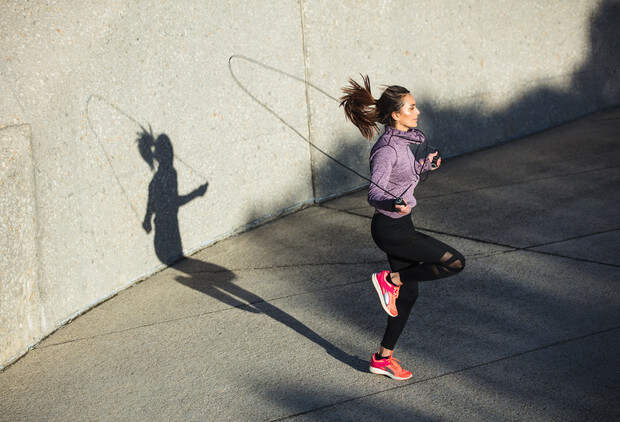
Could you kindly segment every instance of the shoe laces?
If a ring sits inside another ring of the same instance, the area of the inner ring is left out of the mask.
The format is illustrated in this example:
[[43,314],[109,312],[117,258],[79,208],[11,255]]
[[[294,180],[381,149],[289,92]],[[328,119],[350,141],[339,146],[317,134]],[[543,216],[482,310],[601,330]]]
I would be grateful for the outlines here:
[[389,357],[390,363],[390,365],[400,370],[402,370],[402,366],[400,365],[400,361],[392,356]]

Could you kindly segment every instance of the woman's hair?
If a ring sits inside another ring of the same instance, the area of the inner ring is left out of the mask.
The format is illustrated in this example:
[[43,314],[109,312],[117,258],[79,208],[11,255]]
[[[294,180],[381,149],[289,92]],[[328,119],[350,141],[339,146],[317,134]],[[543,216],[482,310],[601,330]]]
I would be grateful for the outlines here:
[[402,98],[410,92],[405,88],[397,85],[387,86],[379,99],[375,100],[371,93],[370,84],[368,76],[361,75],[364,83],[364,88],[352,79],[348,79],[350,85],[342,89],[345,95],[340,98],[340,106],[344,107],[346,117],[359,129],[364,137],[368,139],[372,138],[374,132],[380,132],[377,123],[387,125],[394,125],[394,121],[392,118],[392,112],[399,111],[403,105]]
[[149,131],[141,126],[142,131],[137,134],[140,136],[136,140],[140,154],[152,170],[154,170],[154,159],[164,165],[172,163],[173,155],[173,149],[172,144],[169,138],[166,134],[161,134],[155,139],[151,128],[149,124]]

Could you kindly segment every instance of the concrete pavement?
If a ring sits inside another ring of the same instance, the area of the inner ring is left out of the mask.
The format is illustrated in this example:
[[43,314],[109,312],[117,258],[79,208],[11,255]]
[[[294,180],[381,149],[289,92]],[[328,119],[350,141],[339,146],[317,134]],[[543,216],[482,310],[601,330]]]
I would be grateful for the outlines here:
[[0,372],[0,420],[372,420],[618,420],[620,413],[620,224],[620,110],[616,108],[511,143],[451,159],[418,188],[414,223],[422,230],[459,249],[467,258],[467,268],[455,277],[422,284],[420,298],[394,354],[415,374],[410,381],[398,382],[367,373],[369,355],[377,348],[386,320],[370,282],[369,274],[386,267],[385,255],[374,245],[369,232],[371,210],[362,191],[298,212],[216,244],[126,290],[55,332],[19,361]]

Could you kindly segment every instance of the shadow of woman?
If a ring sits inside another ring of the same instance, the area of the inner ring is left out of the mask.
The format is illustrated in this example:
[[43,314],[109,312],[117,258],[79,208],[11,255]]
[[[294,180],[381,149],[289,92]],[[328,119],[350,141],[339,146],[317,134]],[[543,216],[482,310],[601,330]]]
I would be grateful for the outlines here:
[[143,129],[137,140],[140,154],[153,171],[155,160],[159,165],[149,185],[148,203],[143,225],[144,230],[148,233],[152,230],[151,221],[154,215],[155,230],[154,241],[155,252],[160,261],[168,266],[175,263],[174,268],[187,274],[187,276],[177,276],[176,280],[182,284],[208,295],[230,306],[254,313],[262,313],[293,330],[323,348],[328,354],[355,369],[366,372],[367,361],[346,353],[294,317],[271,304],[259,296],[233,283],[236,274],[226,268],[189,257],[184,257],[178,221],[178,211],[180,207],[197,197],[205,194],[208,184],[205,183],[187,195],[179,196],[178,191],[177,173],[173,166],[173,147],[168,135],[161,134],[155,139],[152,133]]
[[368,362],[345,352],[334,344],[322,337],[313,330],[293,316],[270,303],[254,293],[239,286],[231,281],[235,277],[233,272],[221,267],[192,258],[188,257],[176,264],[174,268],[188,274],[188,277],[177,275],[176,280],[182,284],[199,291],[233,307],[254,313],[261,313],[286,326],[324,349],[329,355],[359,371],[367,372]]
[[154,243],[156,255],[162,263],[169,265],[183,257],[183,248],[179,229],[178,216],[179,208],[197,197],[205,194],[209,182],[205,183],[186,195],[179,196],[178,189],[177,173],[173,166],[173,146],[167,134],[161,134],[155,139],[153,135],[143,130],[137,140],[140,153],[152,170],[154,169],[154,159],[158,164],[157,169],[149,185],[149,192],[146,212],[143,223],[143,228],[148,234],[152,230],[151,221],[154,215],[155,232]]

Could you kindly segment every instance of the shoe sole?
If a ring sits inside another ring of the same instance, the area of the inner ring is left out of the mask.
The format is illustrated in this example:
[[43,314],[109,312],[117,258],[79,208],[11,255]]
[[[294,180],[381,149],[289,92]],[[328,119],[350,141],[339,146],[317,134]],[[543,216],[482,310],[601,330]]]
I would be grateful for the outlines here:
[[375,273],[373,273],[371,279],[372,277],[372,282],[379,297],[380,302],[385,312],[391,317],[395,317],[398,315],[392,315],[385,304],[383,299],[383,295],[381,291],[381,288],[377,279]]
[[411,378],[412,374],[409,376],[405,378],[406,377],[399,377],[388,371],[387,371],[370,366],[369,371],[374,374],[383,375],[385,375],[395,380],[407,380]]

